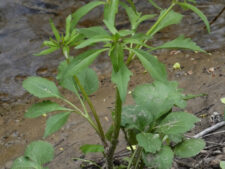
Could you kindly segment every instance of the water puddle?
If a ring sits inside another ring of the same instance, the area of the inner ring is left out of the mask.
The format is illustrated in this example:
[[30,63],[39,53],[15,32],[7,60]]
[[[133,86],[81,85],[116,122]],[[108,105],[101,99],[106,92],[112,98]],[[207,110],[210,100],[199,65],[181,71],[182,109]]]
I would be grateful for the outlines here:
[[[17,97],[22,96],[25,92],[21,86],[22,81],[28,76],[33,75],[40,75],[46,77],[53,77],[56,73],[56,67],[63,58],[57,53],[47,56],[43,56],[37,57],[32,55],[40,50],[41,42],[52,35],[49,24],[49,19],[52,18],[60,30],[63,30],[65,17],[70,13],[76,10],[77,8],[90,1],[68,0],[58,0],[54,1],[46,0],[0,0],[0,60],[0,100],[5,102],[12,101]],[[160,43],[174,38],[178,35],[182,33],[190,37],[206,50],[214,50],[225,46],[225,11],[216,19],[217,15],[221,12],[225,5],[224,0],[217,1],[207,0],[197,0],[197,5],[207,16],[212,23],[211,27],[212,31],[211,34],[207,34],[203,24],[197,16],[189,11],[183,12],[185,18],[180,26],[171,27],[162,31],[161,33],[157,35]],[[99,9],[92,12],[81,21],[80,26],[90,26],[101,23],[101,15],[102,9]],[[148,3],[141,1],[137,1],[137,7],[146,13],[150,10],[155,11]],[[121,14],[118,25],[122,28],[127,26],[127,20],[125,16]],[[161,6],[166,7],[169,1],[159,1]],[[97,69],[102,67],[101,65],[105,60],[103,57],[103,62],[100,58],[100,63],[96,64]],[[149,24],[149,23],[142,24],[141,29],[147,29]],[[103,65],[103,67],[107,68],[108,64]]]

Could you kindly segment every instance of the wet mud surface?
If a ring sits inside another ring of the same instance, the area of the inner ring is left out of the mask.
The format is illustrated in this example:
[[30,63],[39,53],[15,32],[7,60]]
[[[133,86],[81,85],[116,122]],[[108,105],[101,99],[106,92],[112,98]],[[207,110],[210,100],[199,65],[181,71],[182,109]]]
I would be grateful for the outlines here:
[[[29,0],[0,0],[0,100],[0,169],[10,168],[13,159],[22,154],[26,145],[32,141],[42,138],[45,124],[46,118],[42,117],[35,119],[25,119],[23,116],[27,108],[38,100],[28,94],[23,90],[21,85],[23,80],[28,76],[35,75],[41,76],[53,80],[57,72],[57,65],[63,59],[58,52],[48,56],[37,57],[32,54],[39,52],[42,41],[47,39],[52,35],[48,21],[51,17],[62,32],[63,30],[65,17],[79,7],[89,1],[83,1],[59,0],[53,1]],[[215,18],[224,7],[225,3],[223,0],[217,1],[198,1],[197,6],[204,11],[211,22],[212,34],[207,34],[203,24],[196,15],[190,13],[190,11],[184,12],[185,18],[181,25],[167,28],[157,35],[158,41],[154,44],[158,44],[171,39],[182,33],[190,37],[203,48],[212,54],[209,55],[184,51],[167,51],[161,50],[156,54],[161,61],[166,64],[170,79],[178,81],[181,88],[184,88],[184,92],[193,94],[206,93],[208,96],[197,98],[188,102],[187,111],[198,116],[201,120],[189,135],[193,135],[212,125],[217,122],[210,120],[215,111],[222,115],[224,111],[224,105],[220,102],[220,98],[225,96],[225,52],[224,48],[225,44],[225,11],[215,21]],[[70,169],[79,168],[79,162],[74,161],[73,158],[80,157],[81,153],[79,147],[84,144],[89,144],[100,143],[94,132],[88,124],[80,117],[73,115],[65,126],[57,133],[47,139],[50,142],[55,145],[55,160],[47,166],[51,168]],[[101,56],[93,66],[99,75],[99,79],[101,83],[100,89],[91,98],[96,106],[99,113],[106,131],[110,123],[110,113],[113,109],[114,103],[114,89],[110,79],[110,75],[111,69],[108,58]],[[207,169],[218,168],[218,161],[225,160],[225,133],[214,134],[204,138],[207,142],[206,149],[194,159],[182,160],[178,159],[175,168],[195,168],[203,168]],[[146,73],[137,60],[129,66],[134,74],[130,83],[129,90],[132,90],[138,84],[152,81]],[[102,9],[97,9],[81,20],[80,26],[92,26],[96,24],[101,24],[100,20]],[[117,24],[120,29],[128,27],[125,15],[121,15]],[[137,7],[148,14],[149,9],[154,10],[144,3],[137,2]],[[180,62],[182,70],[173,70],[172,66],[175,62]],[[118,151],[126,146],[121,133],[120,145]],[[68,98],[76,103],[76,99],[69,93],[62,91]],[[142,24],[140,29],[145,30],[151,22]],[[98,159],[99,155],[91,155],[86,158]],[[127,99],[127,104],[133,103],[130,95]],[[166,3],[161,3],[162,6],[166,6]],[[223,128],[215,132],[225,130]]]

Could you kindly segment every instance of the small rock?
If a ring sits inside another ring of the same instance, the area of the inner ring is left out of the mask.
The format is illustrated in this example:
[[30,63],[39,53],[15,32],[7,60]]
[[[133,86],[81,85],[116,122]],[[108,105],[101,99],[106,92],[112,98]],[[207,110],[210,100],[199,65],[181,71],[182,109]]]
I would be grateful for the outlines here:
[[191,71],[190,69],[187,73],[188,75],[192,75],[193,73],[192,69]]
[[222,148],[223,153],[225,153],[225,147]]
[[223,153],[219,150],[214,151],[213,154],[217,155],[215,154],[219,154]]
[[210,72],[214,72],[216,70],[214,69],[216,68],[212,67],[207,70]]

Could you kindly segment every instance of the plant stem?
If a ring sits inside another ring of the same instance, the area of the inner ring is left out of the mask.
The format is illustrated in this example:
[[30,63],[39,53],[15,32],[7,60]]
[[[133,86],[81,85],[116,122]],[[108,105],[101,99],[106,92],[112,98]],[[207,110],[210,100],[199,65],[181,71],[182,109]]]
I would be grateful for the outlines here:
[[112,137],[111,144],[108,150],[107,155],[107,165],[108,169],[113,169],[113,159],[117,144],[118,144],[118,139],[120,130],[121,120],[122,107],[122,103],[119,93],[118,89],[116,89],[116,97],[115,114],[114,125],[114,129]]
[[132,165],[133,166],[135,167],[132,169],[138,169],[139,162],[141,158],[141,153],[143,149],[141,147],[137,147],[133,154],[132,155],[132,156],[128,165],[127,169],[131,169]]
[[127,169],[130,169],[132,165],[133,161],[137,151],[137,150],[136,148],[132,155],[128,165]]
[[80,89],[83,96],[86,100],[91,110],[98,127],[100,133],[100,137],[105,147],[107,146],[107,142],[106,141],[104,132],[98,116],[96,111],[91,101],[88,96],[83,87],[80,83],[79,79],[74,75],[74,77],[73,75],[75,81]]
[[124,132],[125,139],[133,154],[134,150],[132,146],[129,141],[129,139],[126,132],[124,128],[122,128],[123,134]]

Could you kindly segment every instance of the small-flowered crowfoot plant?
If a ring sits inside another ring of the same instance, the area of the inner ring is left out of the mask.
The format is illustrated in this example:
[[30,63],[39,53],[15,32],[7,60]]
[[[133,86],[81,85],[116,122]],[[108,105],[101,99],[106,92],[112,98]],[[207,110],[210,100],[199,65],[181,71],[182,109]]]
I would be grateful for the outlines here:
[[[68,118],[74,113],[81,115],[94,128],[102,143],[101,145],[84,145],[80,148],[84,153],[95,152],[102,152],[106,162],[107,169],[111,169],[115,168],[113,163],[114,155],[118,142],[118,137],[121,130],[125,133],[127,144],[131,147],[132,153],[125,168],[131,169],[138,169],[146,167],[158,169],[167,169],[171,168],[174,157],[186,158],[194,156],[204,148],[205,144],[203,140],[199,139],[185,139],[184,134],[195,126],[193,125],[200,120],[193,115],[184,111],[174,112],[172,110],[174,106],[184,109],[186,105],[186,100],[196,96],[182,94],[182,90],[178,88],[177,82],[168,80],[165,66],[159,62],[157,58],[150,53],[159,49],[187,49],[195,51],[204,52],[201,48],[188,38],[182,35],[171,41],[166,42],[159,46],[148,45],[154,43],[154,35],[164,28],[171,25],[180,23],[183,17],[183,15],[173,10],[175,6],[179,6],[187,10],[191,10],[197,14],[203,21],[206,25],[207,30],[210,31],[209,24],[204,14],[193,5],[194,0],[173,0],[167,9],[163,9],[151,0],[148,0],[153,6],[159,9],[160,13],[158,16],[154,14],[148,14],[144,15],[136,9],[134,2],[131,0],[124,1],[116,0],[108,0],[104,1],[93,1],[85,5],[66,18],[66,23],[65,34],[60,34],[54,25],[52,21],[50,22],[55,38],[42,43],[48,48],[36,55],[45,55],[60,49],[66,61],[61,62],[58,68],[58,74],[56,78],[62,87],[69,90],[74,93],[79,100],[82,108],[79,108],[61,94],[55,84],[55,83],[44,78],[35,76],[27,78],[23,83],[23,87],[31,94],[39,98],[48,100],[32,105],[27,111],[25,116],[29,118],[34,118],[54,111],[59,112],[48,118],[44,134],[44,138],[54,133],[58,130],[66,123]],[[112,69],[111,80],[116,86],[115,107],[112,113],[112,124],[108,131],[104,131],[97,112],[89,96],[95,92],[98,88],[98,78],[95,72],[89,67],[98,56],[103,53],[107,54],[110,58],[113,70]],[[134,88],[132,94],[135,104],[133,105],[124,105],[127,94],[127,89],[132,73],[128,66],[135,58],[138,59],[154,80],[153,83],[139,85]],[[82,17],[90,11],[99,6],[104,6],[104,26],[97,26],[85,28],[78,28],[77,24]],[[42,164],[47,161],[41,162],[35,158],[35,152],[41,159],[41,151],[44,150],[41,145],[37,144],[40,147],[39,152],[34,151],[32,156],[27,153],[14,162],[13,169],[23,166],[30,166],[30,168],[42,168]],[[119,5],[127,14],[131,25],[130,29],[117,30],[116,26],[116,16],[119,10]],[[157,18],[154,24],[145,32],[138,32],[138,26],[144,21],[153,19]],[[78,50],[90,46],[94,47],[76,56],[71,56],[69,51],[74,49]],[[68,106],[62,106],[47,99],[49,98],[56,98],[63,102]],[[88,112],[86,106],[90,108],[91,112]]]

